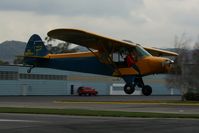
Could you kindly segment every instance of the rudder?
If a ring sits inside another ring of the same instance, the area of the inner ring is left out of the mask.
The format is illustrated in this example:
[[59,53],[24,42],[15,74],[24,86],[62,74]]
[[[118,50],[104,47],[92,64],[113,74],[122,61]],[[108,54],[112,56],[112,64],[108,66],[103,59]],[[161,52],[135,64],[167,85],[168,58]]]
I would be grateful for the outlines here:
[[24,64],[26,64],[34,66],[38,66],[39,63],[41,66],[41,62],[43,62],[42,58],[48,54],[48,51],[39,35],[35,34],[31,36],[26,46],[24,54]]
[[44,44],[44,43],[40,37],[39,35],[35,34],[31,36],[29,40],[25,49],[24,56],[44,56],[48,54],[48,51]]

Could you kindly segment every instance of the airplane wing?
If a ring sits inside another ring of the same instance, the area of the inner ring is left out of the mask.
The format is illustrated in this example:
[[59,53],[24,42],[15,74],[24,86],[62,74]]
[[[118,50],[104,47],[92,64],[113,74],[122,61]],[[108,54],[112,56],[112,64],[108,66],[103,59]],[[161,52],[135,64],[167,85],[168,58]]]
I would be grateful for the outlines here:
[[144,49],[148,51],[151,55],[156,56],[178,56],[178,54],[177,53],[165,50],[163,50],[155,48],[143,47]]
[[[56,29],[48,32],[48,36],[52,38],[57,39],[68,42],[72,43],[89,48],[101,51],[111,51],[111,52],[119,50],[121,48],[129,48],[136,47],[137,44],[132,42],[132,43],[124,41],[121,41],[106,37],[102,36],[96,34],[81,30],[75,29]],[[155,56],[177,56],[178,54],[173,52],[157,49],[154,48],[142,47],[150,53]]]

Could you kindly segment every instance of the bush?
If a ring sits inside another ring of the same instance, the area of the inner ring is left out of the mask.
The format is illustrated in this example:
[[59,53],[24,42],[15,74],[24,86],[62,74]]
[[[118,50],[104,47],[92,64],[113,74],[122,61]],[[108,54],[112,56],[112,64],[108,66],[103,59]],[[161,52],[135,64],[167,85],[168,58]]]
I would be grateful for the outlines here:
[[199,93],[187,92],[184,96],[186,100],[197,101],[199,101]]

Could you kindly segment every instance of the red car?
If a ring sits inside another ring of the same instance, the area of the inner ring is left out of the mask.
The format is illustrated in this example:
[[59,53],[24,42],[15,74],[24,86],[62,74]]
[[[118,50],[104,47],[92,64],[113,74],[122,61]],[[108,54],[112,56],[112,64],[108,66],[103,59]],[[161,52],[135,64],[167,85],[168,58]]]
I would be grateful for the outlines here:
[[77,92],[79,96],[86,95],[90,95],[88,96],[94,95],[95,97],[98,93],[96,90],[90,87],[79,87],[77,91]]

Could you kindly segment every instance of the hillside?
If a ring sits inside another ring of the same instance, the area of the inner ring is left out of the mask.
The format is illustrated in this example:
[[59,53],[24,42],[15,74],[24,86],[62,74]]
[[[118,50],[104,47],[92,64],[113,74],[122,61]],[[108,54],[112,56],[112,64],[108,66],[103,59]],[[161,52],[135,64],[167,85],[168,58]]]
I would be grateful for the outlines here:
[[[23,55],[26,45],[26,43],[25,42],[15,41],[6,41],[2,43],[0,43],[0,60],[7,61],[11,64],[13,64],[13,62],[16,57],[16,56]],[[76,47],[78,51],[89,51],[84,47],[83,47],[77,46],[79,47]],[[57,49],[56,47],[55,49]]]
[[6,41],[0,44],[0,60],[7,61],[10,63],[13,63],[14,58],[19,55],[23,55],[23,54],[26,44],[25,42],[15,41]]

